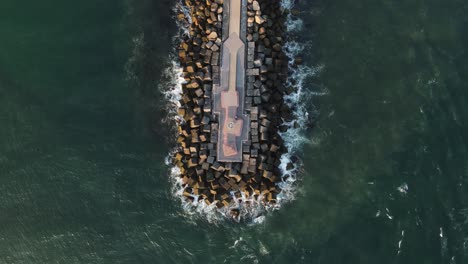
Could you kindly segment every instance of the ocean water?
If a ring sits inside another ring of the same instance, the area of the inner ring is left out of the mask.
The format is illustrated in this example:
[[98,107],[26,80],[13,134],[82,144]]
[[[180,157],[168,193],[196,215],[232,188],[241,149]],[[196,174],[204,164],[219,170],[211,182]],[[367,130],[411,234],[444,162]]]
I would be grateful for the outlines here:
[[171,17],[175,2],[168,0],[3,1],[0,7],[0,263],[318,263],[324,264],[399,263],[468,263],[468,61],[467,2],[455,0],[378,0],[296,1],[298,15],[290,25],[294,41],[303,48],[305,78],[302,83],[301,105],[312,124],[297,132],[297,153],[303,165],[295,183],[294,198],[257,222],[235,223],[226,220],[208,221],[208,216],[187,211],[175,196],[165,160],[173,145],[173,127],[170,120],[164,73],[171,65],[170,54],[179,28]]

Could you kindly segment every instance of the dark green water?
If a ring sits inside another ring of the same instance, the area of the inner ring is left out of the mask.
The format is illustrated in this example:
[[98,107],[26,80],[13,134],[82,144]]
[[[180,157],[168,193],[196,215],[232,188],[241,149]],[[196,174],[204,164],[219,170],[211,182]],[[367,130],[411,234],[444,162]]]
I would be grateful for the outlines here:
[[[316,126],[307,136],[311,141],[302,152],[305,168],[296,200],[269,216],[261,225],[211,224],[199,218],[187,217],[177,200],[173,198],[164,159],[169,151],[171,135],[167,126],[160,121],[166,115],[157,87],[176,29],[171,17],[172,1],[114,1],[106,0],[60,1],[2,0],[0,7],[0,263],[319,263],[323,264],[396,263],[468,263],[468,34],[467,2],[455,0],[405,0],[399,1],[373,0],[302,1],[299,5],[305,28],[300,40],[311,43],[305,62],[311,66],[324,65],[323,71],[307,84],[312,91],[329,90],[328,95],[314,97],[312,103],[320,112]],[[406,194],[397,189],[407,184]],[[136,48],[132,38],[141,40]]]

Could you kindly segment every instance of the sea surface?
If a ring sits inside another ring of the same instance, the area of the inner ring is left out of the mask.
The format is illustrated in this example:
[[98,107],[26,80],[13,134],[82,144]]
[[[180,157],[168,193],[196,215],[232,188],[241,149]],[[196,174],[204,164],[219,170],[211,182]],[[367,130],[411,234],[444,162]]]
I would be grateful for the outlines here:
[[175,195],[166,159],[174,144],[174,130],[165,94],[173,47],[180,29],[172,18],[176,0],[42,0],[1,0],[0,5],[0,264],[21,264],[62,263],[71,264],[204,263],[411,264],[468,264],[468,15],[468,2],[459,0],[296,0],[297,16],[290,24],[292,37],[302,50],[304,72],[298,104],[307,112],[312,123],[304,126],[292,140],[303,165],[295,183],[294,197],[278,210],[267,214],[259,221],[237,223],[224,219],[210,220],[209,216],[187,211]]

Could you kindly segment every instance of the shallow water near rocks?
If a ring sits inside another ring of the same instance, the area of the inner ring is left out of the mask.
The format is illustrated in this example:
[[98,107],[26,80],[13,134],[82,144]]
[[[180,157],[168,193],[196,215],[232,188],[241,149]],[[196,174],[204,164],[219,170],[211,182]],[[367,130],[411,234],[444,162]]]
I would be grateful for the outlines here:
[[422,0],[418,1],[299,1],[298,6],[303,23],[298,42],[307,44],[303,64],[321,71],[303,85],[311,95],[306,109],[317,114],[315,126],[308,130],[300,155],[304,166],[294,200],[269,215],[260,224],[211,223],[202,217],[188,215],[172,192],[165,159],[172,146],[171,126],[162,121],[167,117],[163,97],[158,89],[162,73],[169,64],[168,58],[177,29],[171,17],[172,1],[58,1],[5,0],[0,3],[0,201],[0,263],[352,263],[467,263],[468,100],[466,16],[468,5],[459,1]]

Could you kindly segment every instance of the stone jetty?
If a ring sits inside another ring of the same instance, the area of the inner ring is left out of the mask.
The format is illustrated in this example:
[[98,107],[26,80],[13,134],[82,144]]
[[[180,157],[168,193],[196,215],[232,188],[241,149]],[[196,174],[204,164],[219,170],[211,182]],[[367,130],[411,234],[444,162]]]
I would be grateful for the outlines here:
[[285,86],[288,69],[288,59],[282,49],[285,41],[285,13],[280,7],[280,0],[185,0],[183,4],[190,10],[190,18],[183,14],[178,14],[177,18],[186,24],[190,24],[189,34],[183,37],[178,48],[178,55],[183,71],[185,82],[182,86],[181,106],[178,111],[183,121],[179,124],[177,141],[178,149],[173,158],[173,163],[179,167],[184,188],[183,194],[188,201],[203,200],[208,204],[215,204],[218,208],[229,207],[235,199],[246,197],[260,199],[266,204],[275,203],[281,190],[278,185],[281,180],[281,173],[279,169],[281,155],[285,153],[285,147],[279,133],[289,129],[282,122],[291,119],[291,111],[283,102],[283,97],[288,91]]

